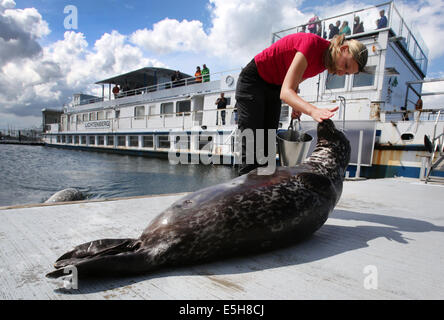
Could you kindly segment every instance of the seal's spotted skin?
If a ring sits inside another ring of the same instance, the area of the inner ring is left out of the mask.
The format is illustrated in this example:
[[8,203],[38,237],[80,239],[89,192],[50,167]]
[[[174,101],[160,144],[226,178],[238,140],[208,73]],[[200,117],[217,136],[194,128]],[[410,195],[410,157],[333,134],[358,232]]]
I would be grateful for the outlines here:
[[59,270],[49,273],[47,277],[56,277],[63,276],[63,268],[74,264],[77,268],[79,277],[133,274],[151,271],[163,266],[180,265],[192,263],[239,254],[244,254],[288,245],[315,232],[323,225],[341,196],[344,173],[350,159],[350,144],[342,132],[336,130],[332,121],[324,120],[318,127],[318,142],[311,156],[301,165],[294,167],[279,167],[273,175],[261,176],[255,171],[225,183],[210,187],[190,194],[176,202],[153,220],[138,239],[107,239],[95,241],[78,246],[58,259],[54,266]]

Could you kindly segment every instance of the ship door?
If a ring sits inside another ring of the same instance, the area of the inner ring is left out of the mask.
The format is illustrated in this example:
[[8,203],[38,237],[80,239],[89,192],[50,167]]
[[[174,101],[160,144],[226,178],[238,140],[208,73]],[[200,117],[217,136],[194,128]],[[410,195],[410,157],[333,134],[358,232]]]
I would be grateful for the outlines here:
[[203,117],[204,97],[203,95],[198,95],[200,96],[195,96],[191,99],[193,115],[193,125],[196,126],[201,126],[202,124]]

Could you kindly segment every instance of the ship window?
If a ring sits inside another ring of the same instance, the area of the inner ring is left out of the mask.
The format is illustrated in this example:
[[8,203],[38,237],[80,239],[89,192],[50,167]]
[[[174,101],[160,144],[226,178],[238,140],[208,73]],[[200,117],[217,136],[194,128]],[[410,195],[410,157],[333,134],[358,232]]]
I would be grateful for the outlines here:
[[95,145],[95,136],[89,136],[89,145]]
[[[191,110],[191,101],[189,100],[185,100],[183,101],[178,101],[177,104],[177,113],[179,113],[190,112]],[[188,114],[190,113],[186,113]]]
[[181,135],[175,137],[175,148],[178,149],[190,149],[190,136],[188,135]]
[[59,143],[61,142],[61,136],[57,136],[56,138],[56,142]]
[[120,110],[116,110],[115,113],[115,118],[119,118],[120,116]]
[[82,145],[86,145],[86,136],[81,136],[81,139],[80,140]]
[[326,88],[327,89],[341,89],[345,87],[345,82],[346,76],[340,76],[328,73],[327,75]]
[[138,136],[129,136],[129,146],[132,147],[138,147],[139,143],[138,145]]
[[148,115],[152,116],[155,115],[156,106],[154,105],[150,105],[148,108]]
[[97,117],[96,112],[92,112],[90,113],[89,114],[89,121],[95,121],[96,119],[96,115]]
[[84,114],[82,114],[83,123],[84,122],[88,121],[88,114],[86,113]]
[[97,113],[97,120],[103,120],[105,119],[105,115],[104,111],[101,111]]
[[370,66],[365,68],[372,72],[370,73],[358,73],[353,75],[353,87],[360,87],[373,86],[374,84],[375,75],[374,75],[376,68],[376,66]]
[[211,152],[213,144],[213,137],[211,136],[202,135],[200,136],[199,137],[199,150],[203,150],[206,151]]
[[172,102],[168,102],[170,103],[162,103],[161,106],[161,114],[167,116],[172,116],[172,115],[174,112],[174,103]]
[[80,124],[82,122],[81,115],[76,115],[76,122]]
[[67,138],[67,142],[68,144],[72,144],[72,136],[68,136]]
[[62,136],[62,140],[61,138],[62,143],[65,143],[66,142],[66,138],[63,134]]
[[136,106],[134,109],[134,115],[135,119],[143,119],[145,114],[145,106]]
[[98,136],[98,145],[104,145],[104,136]]
[[79,144],[79,136],[74,136],[74,144]]
[[126,145],[126,137],[124,136],[118,136],[117,139],[117,145],[120,147],[125,147]]
[[158,137],[159,144],[159,148],[164,148],[168,149],[170,148],[170,144],[169,137],[168,135],[161,135],[159,136]]
[[154,143],[153,136],[151,135],[147,136],[143,136],[143,146],[146,148],[152,148],[154,147]]
[[110,146],[114,146],[114,136],[107,136],[107,145]]

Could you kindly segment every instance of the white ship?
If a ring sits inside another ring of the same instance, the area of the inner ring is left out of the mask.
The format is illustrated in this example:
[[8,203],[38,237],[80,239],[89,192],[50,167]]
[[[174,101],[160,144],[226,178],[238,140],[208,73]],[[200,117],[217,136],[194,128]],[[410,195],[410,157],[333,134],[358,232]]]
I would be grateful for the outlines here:
[[[428,62],[428,50],[419,34],[411,31],[392,1],[382,4],[305,24],[289,29],[273,33],[273,42],[294,32],[309,32],[313,24],[317,27],[316,33],[328,39],[330,24],[347,21],[351,31],[347,38],[358,39],[366,45],[369,51],[367,67],[368,72],[340,77],[329,75],[326,71],[318,76],[306,80],[300,85],[301,95],[305,100],[319,107],[341,106],[333,120],[343,127],[352,144],[352,157],[348,172],[349,176],[373,178],[400,176],[420,178],[427,181],[444,176],[440,168],[441,162],[444,158],[444,110],[436,106],[418,106],[419,99],[427,95],[444,93],[422,93],[423,83],[444,79],[425,79]],[[73,103],[63,107],[63,111],[43,109],[44,141],[48,146],[152,156],[168,157],[186,154],[189,159],[205,159],[216,164],[235,164],[238,158],[237,141],[237,115],[235,107],[235,89],[240,69],[212,74],[198,82],[195,78],[182,73],[180,81],[171,81],[174,70],[158,68],[144,68],[97,82],[102,88],[102,97],[94,97],[81,94],[74,95]],[[286,129],[290,122],[290,106],[283,104],[279,128]],[[315,136],[315,124],[310,117],[302,116],[302,129]],[[221,111],[215,105],[222,91],[228,101],[223,124]],[[388,20],[385,26],[376,26],[382,9]],[[363,31],[352,27],[357,16],[363,24]],[[116,85],[123,89],[117,95],[111,92]]]

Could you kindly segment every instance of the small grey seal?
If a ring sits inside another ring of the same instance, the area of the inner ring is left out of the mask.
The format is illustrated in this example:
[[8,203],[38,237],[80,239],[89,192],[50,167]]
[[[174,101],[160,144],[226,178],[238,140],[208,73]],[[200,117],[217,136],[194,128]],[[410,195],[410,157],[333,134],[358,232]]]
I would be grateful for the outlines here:
[[64,202],[75,201],[84,200],[85,198],[84,194],[80,191],[74,188],[68,188],[58,192],[53,195],[47,200],[46,199],[45,203],[53,203]]
[[61,256],[54,265],[57,270],[47,273],[47,277],[56,278],[64,275],[65,268],[76,266],[78,278],[106,276],[119,276],[149,272],[164,266],[175,266],[201,262],[229,256],[253,253],[289,245],[313,233],[323,225],[341,197],[344,174],[350,158],[350,143],[342,132],[338,131],[331,120],[324,120],[317,128],[318,141],[315,149],[309,158],[300,165],[293,167],[279,167],[271,176],[258,175],[256,170],[228,182],[206,188],[188,195],[173,204],[153,220],[138,239],[105,239],[89,242],[78,246]]

